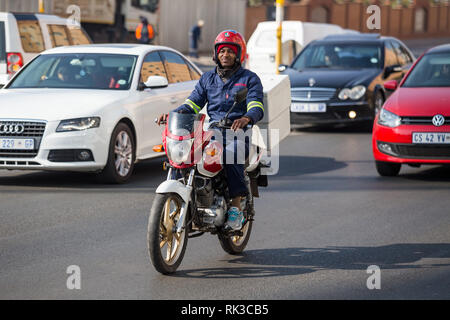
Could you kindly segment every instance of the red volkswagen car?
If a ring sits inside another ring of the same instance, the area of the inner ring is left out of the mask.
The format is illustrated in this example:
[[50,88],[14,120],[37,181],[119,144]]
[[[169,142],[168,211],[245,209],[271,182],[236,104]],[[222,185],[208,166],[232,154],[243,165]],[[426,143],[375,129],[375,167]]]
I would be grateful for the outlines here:
[[398,174],[402,164],[406,164],[418,167],[423,164],[450,164],[450,44],[446,44],[431,49],[419,58],[408,73],[399,84],[394,79],[384,83],[385,89],[395,91],[385,103],[383,107],[375,118],[372,136],[372,146],[378,173],[382,176],[394,176]]

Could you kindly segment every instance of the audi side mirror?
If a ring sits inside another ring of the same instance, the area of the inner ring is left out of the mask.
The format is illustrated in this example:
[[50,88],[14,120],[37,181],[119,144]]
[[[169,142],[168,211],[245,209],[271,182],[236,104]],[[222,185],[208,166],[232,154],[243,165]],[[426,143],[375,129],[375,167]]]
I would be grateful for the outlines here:
[[138,89],[141,91],[147,88],[153,89],[164,88],[168,86],[168,82],[167,78],[160,76],[149,76],[146,82],[144,83],[141,82],[139,85]]

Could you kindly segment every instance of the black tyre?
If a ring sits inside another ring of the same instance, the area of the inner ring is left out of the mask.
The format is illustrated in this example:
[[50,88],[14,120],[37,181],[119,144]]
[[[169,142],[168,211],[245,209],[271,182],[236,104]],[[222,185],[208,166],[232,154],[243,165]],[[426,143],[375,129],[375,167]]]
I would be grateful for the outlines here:
[[110,183],[125,183],[131,176],[134,168],[135,158],[135,144],[134,137],[130,128],[124,123],[119,123],[112,132],[109,148],[107,164],[100,174],[100,179],[105,182]]
[[[250,238],[253,222],[254,208],[253,201],[253,197],[250,191],[249,192],[247,197],[246,204],[245,215],[248,219],[241,230],[243,234],[240,236],[227,236],[229,235],[219,233],[218,235],[219,241],[223,250],[232,255],[239,254],[243,252]],[[249,191],[251,189],[248,185]]]
[[384,162],[380,161],[376,161],[376,168],[380,176],[395,176],[399,173],[401,168],[401,164],[397,163]]
[[385,99],[383,94],[381,91],[377,91],[374,98],[373,118],[374,119],[381,109],[385,101]]
[[247,223],[243,226],[242,230],[243,234],[242,236],[227,236],[223,234],[218,234],[219,241],[223,250],[230,254],[234,255],[239,254],[243,252],[250,238],[252,227],[253,221],[247,221]]
[[385,101],[384,95],[381,91],[377,91],[375,94],[373,104],[372,114],[371,118],[373,118],[367,122],[367,125],[368,126],[364,125],[366,128],[368,132],[372,132],[374,121],[377,115],[380,111]]
[[148,224],[147,240],[148,244],[149,256],[152,263],[157,271],[163,274],[169,274],[175,272],[183,259],[187,245],[188,237],[188,233],[185,227],[180,234],[176,232],[175,228],[179,219],[181,208],[183,201],[177,194],[156,194],[150,213]]

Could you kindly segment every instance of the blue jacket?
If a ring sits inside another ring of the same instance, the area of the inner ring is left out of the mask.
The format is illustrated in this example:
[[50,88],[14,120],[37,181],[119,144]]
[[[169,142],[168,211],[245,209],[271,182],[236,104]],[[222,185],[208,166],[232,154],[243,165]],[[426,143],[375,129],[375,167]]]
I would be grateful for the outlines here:
[[264,115],[263,100],[263,88],[259,77],[254,73],[241,67],[232,76],[225,84],[216,71],[216,68],[203,74],[200,79],[195,88],[184,104],[173,111],[182,111],[192,113],[198,113],[208,103],[207,110],[211,122],[216,122],[222,119],[232,106],[234,101],[234,97],[237,92],[245,86],[248,90],[247,100],[235,106],[235,107],[228,117],[231,120],[235,120],[245,115],[252,119],[251,123],[255,124],[262,119]]

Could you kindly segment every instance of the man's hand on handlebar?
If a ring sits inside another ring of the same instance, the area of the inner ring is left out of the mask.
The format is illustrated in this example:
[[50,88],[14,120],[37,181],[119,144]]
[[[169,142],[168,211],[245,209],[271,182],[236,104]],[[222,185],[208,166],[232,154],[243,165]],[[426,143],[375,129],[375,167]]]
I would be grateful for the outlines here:
[[245,117],[242,117],[233,121],[231,128],[233,131],[237,131],[237,130],[245,128],[250,122],[250,118],[243,116]]
[[161,114],[159,118],[158,118],[156,122],[158,126],[162,124],[166,123],[168,115],[169,114]]

